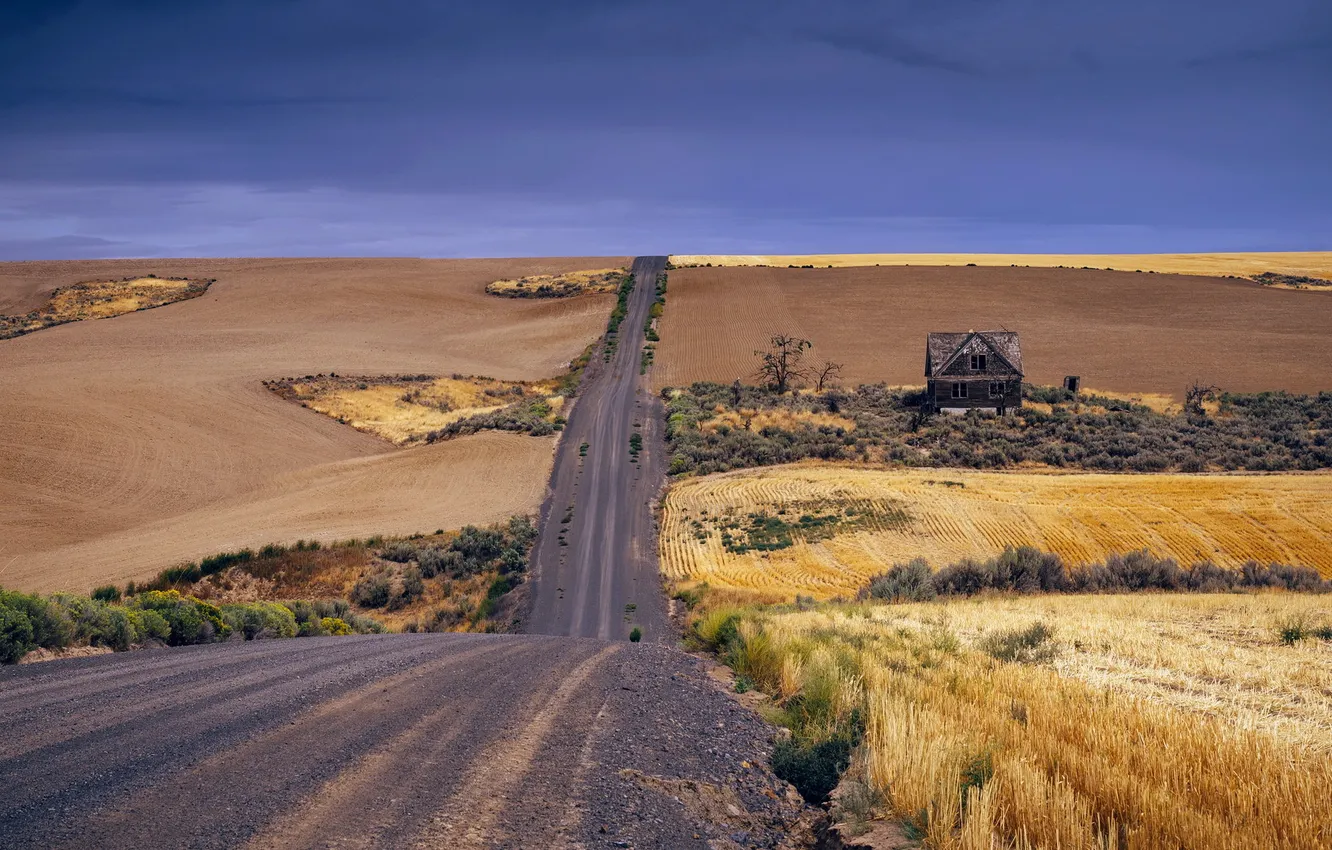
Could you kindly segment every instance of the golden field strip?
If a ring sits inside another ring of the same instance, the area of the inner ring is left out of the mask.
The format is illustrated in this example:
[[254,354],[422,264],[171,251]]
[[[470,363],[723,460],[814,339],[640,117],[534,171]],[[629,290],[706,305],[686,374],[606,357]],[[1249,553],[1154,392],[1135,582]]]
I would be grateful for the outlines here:
[[399,378],[316,377],[309,380],[271,381],[266,384],[281,396],[364,432],[378,436],[400,446],[421,442],[431,432],[468,417],[499,410],[517,401],[539,398],[545,401],[554,417],[563,406],[564,398],[554,392],[559,381],[505,381],[483,377],[459,377],[434,378],[422,381]]
[[1249,276],[1267,271],[1332,279],[1332,252],[1249,252],[1245,253],[1159,254],[972,254],[926,253],[767,255],[673,255],[670,259],[675,265],[750,266],[789,266],[846,267],[916,265],[927,266],[944,266],[951,265],[1060,267],[1154,271],[1158,273]]
[[[1332,474],[1117,475],[977,472],[961,470],[885,470],[826,464],[796,464],[686,479],[673,485],[664,503],[660,549],[662,569],[668,580],[786,596],[809,594],[822,598],[851,595],[873,575],[896,563],[924,556],[937,568],[961,559],[991,557],[1009,546],[1029,545],[1057,553],[1070,564],[1144,548],[1187,564],[1208,559],[1222,567],[1236,567],[1248,560],[1310,566],[1332,576]],[[774,551],[734,553],[723,545],[720,522],[758,512],[775,515],[784,509],[791,523],[804,513],[850,506],[860,515],[844,533]]]
[[[1332,824],[1325,792],[1332,780],[1327,704],[1332,665],[1326,646],[1280,646],[1273,635],[1272,622],[1319,607],[1322,598],[1266,594],[1191,598],[1183,595],[1060,597],[889,605],[848,605],[782,612],[751,610],[741,615],[736,667],[784,707],[816,699],[832,723],[845,724],[859,711],[867,730],[846,777],[869,791],[871,808],[912,824],[933,850],[1040,848],[1187,850],[1326,847]],[[984,654],[979,634],[1039,621],[1055,627],[1055,660],[1048,664],[1004,663]]]

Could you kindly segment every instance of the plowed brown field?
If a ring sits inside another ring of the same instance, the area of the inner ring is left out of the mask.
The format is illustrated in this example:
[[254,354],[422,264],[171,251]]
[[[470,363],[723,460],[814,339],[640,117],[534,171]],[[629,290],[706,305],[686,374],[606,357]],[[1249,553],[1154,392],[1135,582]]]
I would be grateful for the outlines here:
[[404,533],[497,519],[538,506],[551,463],[552,441],[509,435],[481,435],[405,451],[283,400],[262,387],[262,379],[328,372],[343,374],[462,373],[526,381],[554,376],[603,329],[611,296],[550,300],[506,300],[484,294],[484,285],[498,278],[627,264],[626,258],[563,258],[555,260],[172,260],[0,263],[0,311],[14,313],[43,302],[54,288],[77,281],[143,274],[218,278],[205,296],[149,311],[50,328],[0,344],[0,585],[33,590],[84,589],[99,583],[145,577],[172,563],[229,548],[305,538],[333,539],[375,533]]
[[1095,270],[993,267],[884,267],[819,269],[726,267],[680,269],[670,272],[669,294],[652,376],[657,387],[752,376],[756,364],[753,354],[773,332],[790,332],[816,343],[810,357],[845,363],[843,383],[923,384],[925,335],[930,331],[1006,328],[1021,332],[1026,374],[1032,382],[1057,385],[1065,374],[1082,375],[1084,386],[1126,393],[1156,392],[1180,397],[1194,379],[1239,392],[1278,389],[1305,392],[1332,389],[1332,346],[1325,345],[1332,322],[1332,292],[1276,289],[1224,278]]

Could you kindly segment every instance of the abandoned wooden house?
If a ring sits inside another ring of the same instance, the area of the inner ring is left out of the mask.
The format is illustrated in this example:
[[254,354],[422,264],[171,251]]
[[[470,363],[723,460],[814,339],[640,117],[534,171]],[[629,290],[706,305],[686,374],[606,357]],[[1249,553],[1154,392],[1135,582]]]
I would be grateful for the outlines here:
[[991,409],[1001,413],[1009,409],[1021,407],[1023,374],[1019,338],[1017,332],[1001,331],[971,331],[963,333],[928,333],[925,370],[927,385],[923,407],[930,411],[961,412],[971,409]]

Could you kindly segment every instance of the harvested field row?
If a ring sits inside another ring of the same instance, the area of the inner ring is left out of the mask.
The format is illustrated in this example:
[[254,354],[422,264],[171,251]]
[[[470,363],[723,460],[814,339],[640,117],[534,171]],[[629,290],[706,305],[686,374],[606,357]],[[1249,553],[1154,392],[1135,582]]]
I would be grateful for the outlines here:
[[[334,372],[351,375],[487,375],[503,381],[539,381],[561,373],[604,329],[613,298],[604,295],[548,300],[503,299],[485,294],[486,283],[499,279],[624,265],[625,257],[512,260],[306,259],[153,260],[152,272],[191,279],[218,278],[205,295],[163,309],[137,312],[111,320],[69,324],[0,343],[0,528],[0,583],[23,590],[76,590],[153,575],[158,569],[214,552],[305,538],[332,539],[453,527],[531,512],[539,505],[552,459],[553,439],[487,434],[404,451],[277,397],[261,383],[274,377]],[[69,282],[142,276],[143,261],[0,263],[0,303],[6,313],[23,312]]]
[[1195,380],[1240,393],[1278,389],[1309,393],[1332,388],[1332,349],[1323,344],[1332,321],[1332,298],[1324,291],[1278,289],[1224,278],[1075,269],[912,266],[806,269],[768,268],[686,268],[670,272],[671,306],[662,319],[653,375],[655,387],[684,386],[696,381],[753,380],[758,364],[753,351],[767,348],[770,336],[783,332],[814,341],[809,361],[843,363],[842,382],[909,386],[923,383],[925,338],[929,332],[1003,327],[1020,333],[1028,382],[1060,386],[1065,375],[1081,375],[1084,385],[1125,394],[1155,393],[1179,399]]
[[377,535],[405,535],[432,529],[500,521],[515,513],[532,513],[540,508],[553,458],[556,439],[497,433],[482,433],[449,441],[308,468],[274,478],[263,488],[179,514],[47,549],[0,552],[0,582],[7,587],[46,592],[69,590],[84,592],[96,585],[149,579],[163,569],[217,552],[306,539],[324,542]]
[[1063,650],[1052,663],[1061,675],[1182,709],[1224,719],[1242,728],[1261,728],[1289,742],[1332,754],[1332,703],[1318,695],[1332,692],[1332,654],[1315,639],[1282,648],[1277,631],[1285,622],[1332,623],[1332,607],[1326,597],[1287,593],[1263,594],[1182,594],[1082,595],[976,599],[897,605],[890,610],[894,619],[922,630],[941,615],[964,640],[973,641],[989,630],[1022,628],[1039,619],[1052,628]]
[[1108,269],[1176,274],[1250,277],[1265,272],[1332,278],[1332,252],[1249,252],[1245,253],[1179,254],[964,254],[932,253],[773,255],[674,255],[670,261],[679,266],[699,265],[726,266],[771,266],[780,267],[812,265],[817,267],[914,266],[1016,266]]
[[[935,848],[1117,848],[1213,850],[1263,847],[1308,850],[1324,847],[1332,824],[1323,789],[1332,778],[1332,761],[1326,747],[1327,648],[1279,645],[1272,625],[1284,618],[1310,615],[1319,598],[1281,595],[1243,597],[1061,597],[1026,600],[1021,610],[991,600],[915,605],[833,605],[793,611],[715,609],[700,620],[696,631],[713,646],[725,635],[727,658],[753,685],[777,699],[804,758],[860,736],[846,776],[862,797],[842,799],[842,817],[887,816]],[[1008,650],[1019,639],[1040,655],[1014,656]],[[812,770],[796,775],[809,786]]]
[[[1233,569],[1249,559],[1313,567],[1326,577],[1332,574],[1332,475],[1151,475],[984,473],[955,470],[884,470],[816,464],[802,464],[683,480],[673,486],[665,500],[660,548],[663,573],[671,580],[791,596],[808,593],[820,597],[853,594],[873,575],[898,562],[924,556],[938,568],[964,558],[989,558],[1006,548],[1027,545],[1054,552],[1070,563],[1084,563],[1143,548],[1188,564],[1205,560]],[[789,544],[769,551],[738,551],[723,536],[737,534],[726,526],[753,523],[757,517],[791,526]],[[801,517],[848,507],[856,509],[855,521],[822,530],[814,540],[800,528]]]

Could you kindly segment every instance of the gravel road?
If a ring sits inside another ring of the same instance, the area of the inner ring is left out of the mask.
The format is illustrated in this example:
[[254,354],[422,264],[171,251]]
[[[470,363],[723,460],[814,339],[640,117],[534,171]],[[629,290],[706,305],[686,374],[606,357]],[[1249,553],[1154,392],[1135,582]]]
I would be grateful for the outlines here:
[[226,644],[73,659],[0,669],[0,845],[6,848],[283,847],[597,848],[602,847],[724,848],[780,846],[798,822],[801,804],[764,768],[771,730],[709,681],[699,660],[666,646],[537,636],[463,635],[387,635]]
[[[666,480],[661,404],[639,372],[645,325],[655,294],[656,277],[665,269],[666,256],[636,258],[632,270],[637,280],[619,330],[617,347],[609,363],[594,355],[560,441],[533,559],[532,609],[524,630],[528,632],[624,640],[637,625],[647,641],[671,640],[659,573],[652,503]],[[641,452],[630,453],[632,435],[641,437]],[[570,522],[562,521],[572,508]]]

